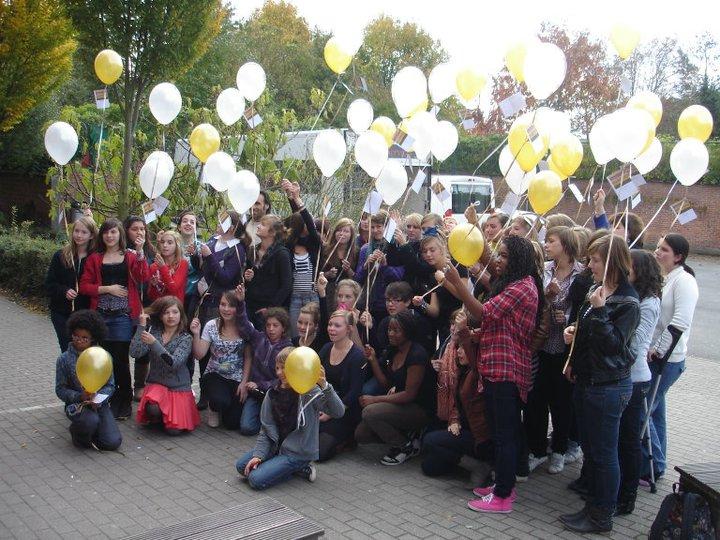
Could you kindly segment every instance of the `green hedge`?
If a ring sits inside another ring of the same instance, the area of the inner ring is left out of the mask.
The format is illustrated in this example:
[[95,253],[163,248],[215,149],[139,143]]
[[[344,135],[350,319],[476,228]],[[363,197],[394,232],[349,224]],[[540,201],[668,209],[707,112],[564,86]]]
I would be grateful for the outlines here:
[[47,271],[54,253],[60,246],[57,242],[42,238],[32,237],[25,233],[18,231],[1,231],[0,236],[0,285],[5,288],[24,297],[41,298],[45,296],[44,282]]
[[[504,135],[490,135],[485,137],[462,136],[456,150],[450,158],[435,168],[441,172],[448,174],[472,174],[478,166],[504,139]],[[669,159],[671,151],[678,139],[661,135],[660,140],[663,146],[663,156],[658,166],[644,177],[648,180],[667,182],[675,181],[670,168]],[[699,182],[705,185],[720,185],[720,140],[710,140],[706,143],[710,157],[708,172]],[[581,179],[589,178],[594,172],[596,165],[588,144],[583,142],[584,150],[583,162],[574,176]],[[499,176],[498,152],[477,170],[476,174],[484,176]],[[610,171],[617,169],[618,162],[611,162],[608,167]]]

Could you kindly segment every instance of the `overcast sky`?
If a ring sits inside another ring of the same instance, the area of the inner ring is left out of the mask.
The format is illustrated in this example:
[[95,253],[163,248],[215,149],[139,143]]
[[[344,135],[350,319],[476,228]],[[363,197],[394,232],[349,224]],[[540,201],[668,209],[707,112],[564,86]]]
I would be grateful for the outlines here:
[[[697,33],[709,30],[720,42],[720,24],[717,17],[718,1],[684,0],[670,3],[644,0],[597,0],[589,2],[581,0],[523,0],[490,2],[486,0],[445,0],[441,2],[420,0],[290,0],[310,25],[329,31],[345,26],[361,29],[370,21],[383,13],[404,21],[415,22],[441,42],[454,61],[464,63],[471,61],[484,66],[490,73],[498,69],[507,44],[518,37],[534,35],[543,20],[566,25],[573,29],[587,29],[600,37],[605,37],[615,21],[630,22],[641,31],[644,41],[657,37],[673,36],[688,44]],[[233,0],[236,16],[244,19],[263,4],[263,0]]]

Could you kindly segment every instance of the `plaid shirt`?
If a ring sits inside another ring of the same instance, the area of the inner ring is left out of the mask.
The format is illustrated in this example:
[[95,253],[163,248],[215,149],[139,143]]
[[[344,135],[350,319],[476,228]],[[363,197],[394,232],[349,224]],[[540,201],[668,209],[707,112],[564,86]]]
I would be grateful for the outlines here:
[[480,345],[478,351],[478,369],[482,377],[492,382],[513,382],[517,385],[522,401],[526,401],[531,382],[531,352],[530,345],[536,325],[536,316],[538,304],[538,292],[532,277],[528,276],[510,284],[500,293],[483,304],[483,314],[480,329]]

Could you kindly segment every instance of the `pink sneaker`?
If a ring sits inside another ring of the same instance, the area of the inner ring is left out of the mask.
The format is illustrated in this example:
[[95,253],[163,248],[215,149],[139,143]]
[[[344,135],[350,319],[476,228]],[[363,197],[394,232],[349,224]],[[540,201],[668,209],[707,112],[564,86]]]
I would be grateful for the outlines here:
[[[493,493],[495,485],[484,487],[477,487],[473,489],[473,494],[481,498],[485,497]],[[510,498],[513,503],[517,498],[516,488],[513,488],[511,492]]]
[[505,498],[496,497],[492,492],[490,494],[479,499],[468,501],[468,507],[473,511],[489,513],[510,513],[512,510],[512,496]]

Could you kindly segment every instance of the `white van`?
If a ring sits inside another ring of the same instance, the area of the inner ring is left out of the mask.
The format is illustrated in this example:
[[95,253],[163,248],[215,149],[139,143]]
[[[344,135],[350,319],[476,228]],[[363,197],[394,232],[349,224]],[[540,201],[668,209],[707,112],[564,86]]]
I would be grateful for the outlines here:
[[[432,175],[428,195],[430,199],[430,212],[443,216],[448,210],[452,210],[453,215],[459,224],[466,222],[464,212],[470,204],[475,203],[478,214],[484,212],[488,208],[495,208],[495,198],[493,182],[491,178],[465,175]],[[437,182],[443,185],[449,196],[442,194],[438,195],[435,186]]]

